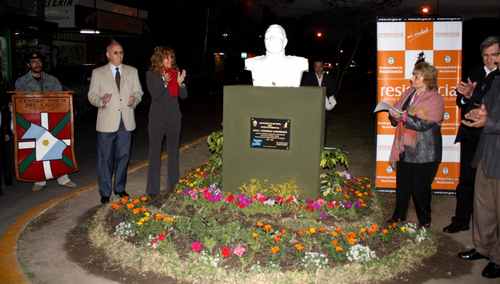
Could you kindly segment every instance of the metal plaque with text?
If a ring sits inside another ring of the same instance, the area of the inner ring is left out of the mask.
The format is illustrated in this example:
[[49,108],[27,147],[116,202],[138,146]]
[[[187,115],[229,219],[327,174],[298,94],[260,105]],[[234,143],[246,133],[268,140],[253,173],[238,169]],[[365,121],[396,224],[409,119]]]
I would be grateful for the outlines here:
[[290,119],[259,118],[251,117],[250,120],[250,144],[251,148],[261,148],[283,150],[288,150],[290,145],[290,132],[291,124]]

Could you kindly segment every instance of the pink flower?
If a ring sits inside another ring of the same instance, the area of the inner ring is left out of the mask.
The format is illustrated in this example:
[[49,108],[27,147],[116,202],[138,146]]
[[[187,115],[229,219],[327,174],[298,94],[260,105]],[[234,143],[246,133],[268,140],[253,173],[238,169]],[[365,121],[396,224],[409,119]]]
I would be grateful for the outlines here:
[[224,247],[221,247],[221,253],[224,258],[226,258],[230,257],[231,253],[231,248],[226,246],[222,246]]
[[192,241],[191,247],[192,251],[197,253],[201,252],[201,251],[203,248],[203,244],[201,242],[197,241],[193,242]]
[[158,240],[160,241],[164,241],[165,239],[165,234],[162,233],[158,235]]
[[246,250],[246,249],[243,245],[239,245],[233,249],[233,253],[238,256],[241,257],[245,254]]
[[262,203],[267,200],[267,197],[261,193],[257,193],[255,197],[255,199],[259,201],[261,203]]

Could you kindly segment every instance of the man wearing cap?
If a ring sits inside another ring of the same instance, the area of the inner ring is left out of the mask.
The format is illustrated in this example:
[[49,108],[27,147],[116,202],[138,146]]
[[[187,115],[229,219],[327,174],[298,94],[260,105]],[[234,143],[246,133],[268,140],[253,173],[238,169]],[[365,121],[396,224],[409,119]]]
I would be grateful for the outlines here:
[[[28,55],[27,60],[27,64],[30,71],[15,81],[15,89],[18,91],[32,92],[55,91],[62,91],[62,86],[57,78],[47,73],[43,72],[43,67],[42,56],[37,52],[33,52]],[[57,182],[61,185],[70,188],[74,188],[78,185],[71,181],[67,174],[57,178]],[[46,181],[42,181],[38,182],[35,182],[32,188],[33,191],[38,191],[42,189],[46,186]]]

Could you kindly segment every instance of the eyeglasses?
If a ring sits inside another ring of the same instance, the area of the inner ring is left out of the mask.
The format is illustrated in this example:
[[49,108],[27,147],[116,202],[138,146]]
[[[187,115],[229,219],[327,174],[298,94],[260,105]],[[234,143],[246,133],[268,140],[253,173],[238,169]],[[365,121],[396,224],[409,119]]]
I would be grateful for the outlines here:
[[495,57],[500,55],[500,52],[496,52],[498,53],[488,53],[490,54],[486,53],[483,53],[482,56],[485,57]]

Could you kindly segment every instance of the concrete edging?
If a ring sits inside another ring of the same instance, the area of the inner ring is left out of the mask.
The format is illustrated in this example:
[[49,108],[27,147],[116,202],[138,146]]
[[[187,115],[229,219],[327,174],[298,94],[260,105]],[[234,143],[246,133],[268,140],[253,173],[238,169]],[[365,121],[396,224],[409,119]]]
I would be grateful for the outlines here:
[[[73,191],[66,193],[61,196],[53,198],[36,206],[31,208],[24,213],[18,216],[13,224],[9,225],[6,231],[0,238],[0,282],[5,283],[29,283],[28,279],[23,272],[23,271],[17,258],[17,241],[28,224],[48,210],[65,201],[76,197],[83,193],[97,188],[97,181],[95,183],[85,186]],[[148,160],[144,160],[133,165],[128,169],[127,173],[131,174],[149,165]],[[204,136],[185,145],[181,146],[179,151],[183,152],[202,141],[207,139],[208,136]],[[161,160],[168,158],[168,155],[164,153],[161,157]]]

